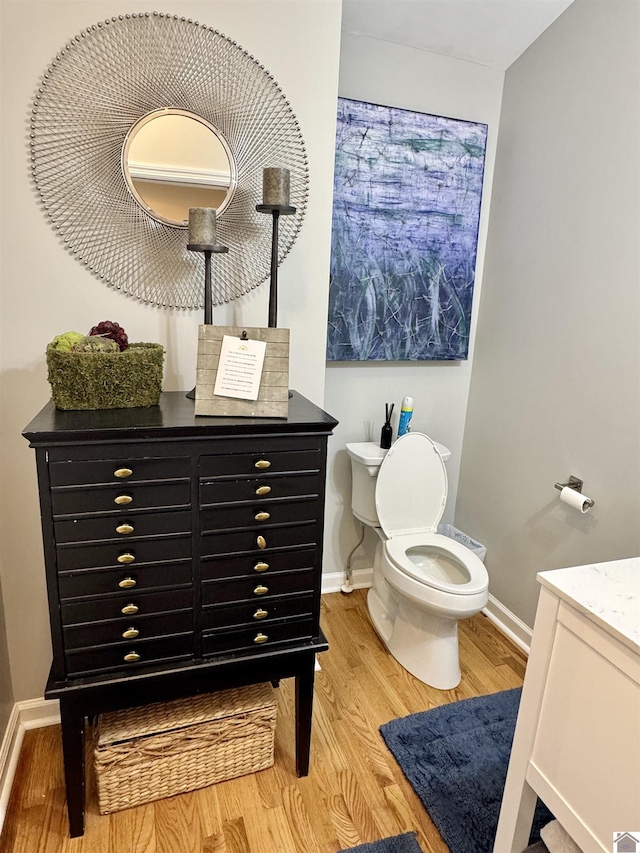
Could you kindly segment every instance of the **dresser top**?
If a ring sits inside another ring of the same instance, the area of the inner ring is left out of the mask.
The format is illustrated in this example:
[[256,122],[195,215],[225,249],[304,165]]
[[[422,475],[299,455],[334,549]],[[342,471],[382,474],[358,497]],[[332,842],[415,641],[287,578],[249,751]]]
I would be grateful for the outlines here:
[[33,446],[82,441],[135,440],[150,440],[164,438],[204,438],[218,436],[298,434],[303,433],[330,433],[338,423],[335,419],[294,390],[289,401],[288,418],[250,418],[194,416],[194,400],[187,399],[184,392],[162,392],[159,405],[143,408],[61,411],[50,401],[22,432]]
[[538,573],[538,580],[544,586],[588,616],[606,631],[636,651],[640,651],[640,558],[635,558],[578,566]]

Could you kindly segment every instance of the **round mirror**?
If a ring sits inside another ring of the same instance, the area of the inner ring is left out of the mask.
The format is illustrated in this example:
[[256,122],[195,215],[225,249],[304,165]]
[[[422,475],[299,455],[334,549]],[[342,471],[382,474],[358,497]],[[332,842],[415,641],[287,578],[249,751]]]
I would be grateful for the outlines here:
[[215,208],[219,216],[231,201],[236,182],[234,162],[226,141],[211,123],[191,111],[168,108],[147,113],[132,126],[125,139],[122,152],[122,169],[129,189],[136,200],[149,216],[163,223],[177,227],[188,227],[189,207]]

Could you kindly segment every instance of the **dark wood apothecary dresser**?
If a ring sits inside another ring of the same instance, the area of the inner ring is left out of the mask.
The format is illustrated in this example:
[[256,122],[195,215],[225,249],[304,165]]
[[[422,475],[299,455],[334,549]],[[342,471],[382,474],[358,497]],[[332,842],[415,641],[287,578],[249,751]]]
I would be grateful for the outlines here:
[[102,712],[218,689],[290,677],[296,678],[296,765],[299,776],[308,772],[315,655],[328,647],[319,625],[327,439],[338,422],[294,391],[287,419],[244,419],[194,417],[193,403],[181,392],[162,393],[160,405],[145,409],[58,411],[50,402],[23,432],[36,452],[54,662],[44,696],[60,699],[70,835],[82,835],[84,824],[84,718]]

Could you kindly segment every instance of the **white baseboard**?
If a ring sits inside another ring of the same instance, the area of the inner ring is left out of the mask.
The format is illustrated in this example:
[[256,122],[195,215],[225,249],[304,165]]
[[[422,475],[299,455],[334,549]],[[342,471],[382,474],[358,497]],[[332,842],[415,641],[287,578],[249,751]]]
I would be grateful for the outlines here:
[[[322,575],[322,586],[321,590],[322,594],[331,593],[341,591],[341,588],[345,582],[345,574],[342,572],[327,573]],[[373,570],[371,567],[367,569],[359,569],[353,571],[351,582],[352,589],[367,588],[371,587]]]
[[18,706],[14,704],[0,749],[0,834],[3,825],[15,772],[24,735],[24,729],[19,724],[19,717]]
[[60,723],[60,710],[58,700],[47,700],[43,699],[28,700],[17,703],[20,724],[27,730],[58,724]]
[[0,750],[0,834],[2,829],[22,744],[26,730],[57,724],[60,720],[59,701],[50,701],[43,699],[21,701],[14,705],[7,726]]
[[512,612],[493,596],[489,593],[489,600],[487,605],[482,612],[495,624],[498,629],[510,639],[528,656],[530,651],[530,646],[532,638],[532,629],[530,628]]

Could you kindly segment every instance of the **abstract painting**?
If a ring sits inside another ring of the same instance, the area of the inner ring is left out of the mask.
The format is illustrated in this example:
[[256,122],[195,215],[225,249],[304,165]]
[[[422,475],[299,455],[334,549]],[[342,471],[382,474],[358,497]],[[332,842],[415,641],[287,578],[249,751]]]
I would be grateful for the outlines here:
[[462,360],[468,357],[469,338],[487,129],[487,125],[341,98],[338,107],[333,212],[327,356],[329,361],[379,360]]

